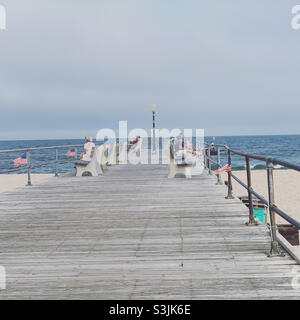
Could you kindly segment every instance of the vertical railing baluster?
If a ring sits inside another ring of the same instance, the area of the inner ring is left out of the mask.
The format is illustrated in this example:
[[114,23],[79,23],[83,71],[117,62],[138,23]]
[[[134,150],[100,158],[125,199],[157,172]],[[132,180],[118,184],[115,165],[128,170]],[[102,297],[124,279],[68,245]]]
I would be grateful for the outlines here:
[[118,165],[120,161],[119,162],[120,153],[121,149],[120,151],[120,139],[118,139],[116,146],[116,164]]
[[27,167],[27,175],[28,177],[27,186],[32,186],[31,179],[31,166],[30,155],[30,151],[26,151]]
[[55,175],[57,178],[58,174],[58,148],[56,148],[56,153],[55,168]]
[[268,191],[268,200],[269,204],[268,208],[269,212],[270,222],[271,244],[271,248],[270,252],[269,257],[277,256],[281,256],[285,255],[280,251],[278,244],[277,237],[277,229],[275,212],[272,210],[272,206],[276,205],[275,204],[274,193],[274,185],[273,168],[273,164],[271,160],[272,159],[267,159],[267,169]]
[[211,146],[209,143],[208,150],[208,166],[209,174],[211,175],[212,174],[211,169]]
[[[217,160],[218,168],[222,167],[221,166],[220,152],[220,148],[218,146],[217,148]],[[219,172],[217,175],[217,183],[215,184],[220,185],[224,184],[223,183],[221,178],[221,174]]]
[[[227,181],[228,190],[227,194],[226,199],[234,199],[232,192],[232,183],[231,176],[231,172],[230,170],[227,172],[228,176],[228,183]],[[231,152],[229,148],[227,149],[228,151],[228,165],[231,166]]]
[[248,190],[248,194],[249,210],[249,222],[245,224],[249,226],[254,226],[258,224],[255,220],[253,212],[253,198],[252,194],[249,190],[250,189],[252,188],[251,176],[251,172],[250,159],[248,156],[245,157],[246,161],[247,180]]

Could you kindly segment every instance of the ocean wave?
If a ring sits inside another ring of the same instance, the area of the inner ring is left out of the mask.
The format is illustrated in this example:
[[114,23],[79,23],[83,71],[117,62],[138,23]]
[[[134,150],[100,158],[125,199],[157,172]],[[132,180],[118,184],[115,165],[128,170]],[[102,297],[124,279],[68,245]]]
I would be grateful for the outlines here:
[[274,164],[274,169],[287,169],[287,168],[278,164],[276,164],[275,166]]
[[245,166],[241,165],[242,166],[233,166],[231,167],[232,171],[238,171],[245,170]]
[[[257,164],[255,165],[251,165],[251,170],[262,170],[266,169],[266,165],[261,164]],[[232,171],[237,171],[246,170],[246,166],[244,165],[235,165],[237,166],[232,166]],[[274,169],[279,170],[283,170],[287,169],[286,167],[276,164],[275,166],[274,164]]]
[[253,170],[257,170],[266,169],[266,165],[262,164],[258,164],[254,166]]
[[[256,164],[251,164],[250,167],[251,170],[257,170],[266,169],[266,165],[258,164],[254,165]],[[234,166],[233,164],[232,169],[233,171],[244,170],[246,170],[246,165],[236,165]]]

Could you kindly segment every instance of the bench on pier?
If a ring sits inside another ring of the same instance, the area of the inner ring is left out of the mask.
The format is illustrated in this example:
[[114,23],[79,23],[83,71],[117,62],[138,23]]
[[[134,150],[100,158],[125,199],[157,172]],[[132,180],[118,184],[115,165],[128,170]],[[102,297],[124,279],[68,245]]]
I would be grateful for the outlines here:
[[195,162],[186,161],[185,159],[185,155],[186,151],[182,150],[180,152],[180,156],[176,155],[174,149],[174,140],[170,140],[169,147],[168,146],[169,154],[169,163],[167,166],[169,174],[168,173],[168,178],[174,178],[176,174],[182,174],[187,178],[192,178],[192,169],[195,165]]
[[129,154],[133,154],[135,153],[137,157],[139,157],[142,151],[142,138],[139,138],[138,142],[137,140],[137,143],[131,145],[126,141],[121,144],[120,142],[119,147],[120,151],[119,149],[118,163],[125,164],[127,163]]
[[113,166],[117,164],[117,146],[116,142],[115,142],[111,144],[110,147],[108,154],[107,161],[107,165],[109,166]]
[[97,159],[95,149],[94,147],[91,152],[91,161],[87,161],[81,160],[75,161],[74,166],[75,164],[76,172],[76,176],[83,176],[85,175],[98,176],[97,163]]
[[137,142],[134,144],[128,144],[128,147],[127,152],[134,153],[136,153],[136,156],[140,156],[141,152],[142,144],[142,138],[139,138]]
[[103,145],[99,147],[97,151],[98,151],[98,164],[99,164],[102,171],[102,173],[107,170],[107,166],[109,165],[109,156],[111,145],[105,144],[103,144]]
[[87,161],[81,160],[75,162],[76,174],[76,176],[87,176],[85,175],[93,176],[97,176],[104,173],[105,170],[107,170],[107,160],[108,146],[106,145],[101,145],[101,146],[97,148],[93,148],[91,152],[91,161]]

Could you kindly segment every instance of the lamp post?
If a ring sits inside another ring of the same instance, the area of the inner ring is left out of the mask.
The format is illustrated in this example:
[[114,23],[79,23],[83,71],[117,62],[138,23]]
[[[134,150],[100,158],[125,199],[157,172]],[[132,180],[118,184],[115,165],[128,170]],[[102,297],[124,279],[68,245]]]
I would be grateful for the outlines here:
[[157,104],[153,103],[150,106],[153,116],[153,143],[152,141],[153,145],[153,150],[154,154],[156,152],[156,148],[155,133],[155,111],[156,113]]

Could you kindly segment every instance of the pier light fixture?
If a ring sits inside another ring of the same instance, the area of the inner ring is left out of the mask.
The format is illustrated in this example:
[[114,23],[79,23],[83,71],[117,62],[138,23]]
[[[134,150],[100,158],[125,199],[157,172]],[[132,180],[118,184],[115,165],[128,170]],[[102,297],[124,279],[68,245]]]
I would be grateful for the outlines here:
[[150,106],[152,112],[155,113],[157,106],[157,104],[156,103],[152,103]]
[[153,118],[152,116],[153,122],[153,131],[152,150],[154,154],[156,151],[156,147],[155,130],[155,113],[157,108],[157,104],[156,103],[152,103],[150,106],[152,112]]

